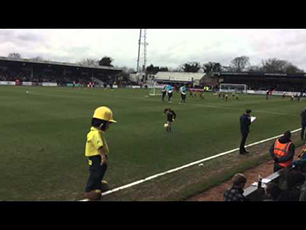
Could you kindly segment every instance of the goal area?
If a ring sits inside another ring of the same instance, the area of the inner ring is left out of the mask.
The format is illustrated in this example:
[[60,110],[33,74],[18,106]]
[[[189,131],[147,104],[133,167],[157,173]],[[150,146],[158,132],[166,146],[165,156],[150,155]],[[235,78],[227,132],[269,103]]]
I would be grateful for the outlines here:
[[219,88],[219,92],[230,93],[241,93],[246,94],[247,92],[247,85],[245,84],[232,84],[222,83]]
[[152,81],[151,87],[149,86],[150,89],[149,94],[151,96],[155,96],[162,95],[162,92],[163,84],[158,84],[155,80],[153,83]]

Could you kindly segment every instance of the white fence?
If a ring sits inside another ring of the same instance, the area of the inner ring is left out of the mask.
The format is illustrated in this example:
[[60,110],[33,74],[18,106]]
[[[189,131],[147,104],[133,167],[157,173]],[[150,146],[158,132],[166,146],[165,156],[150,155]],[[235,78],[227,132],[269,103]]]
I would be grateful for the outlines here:
[[[272,91],[272,95],[281,96],[285,93],[285,96],[290,96],[294,95],[292,96],[298,95],[301,93],[299,92],[295,92],[279,91]],[[257,90],[259,91],[251,90],[247,90],[247,94],[253,94],[262,95],[266,95],[267,91],[268,90]],[[303,93],[303,96],[306,96],[306,93]]]
[[57,83],[45,82],[44,82],[43,81],[42,86],[54,86],[52,87],[57,86]]
[[15,85],[15,81],[0,81],[0,85]]
[[28,86],[32,86],[33,85],[32,82],[22,82],[22,85]]
[[[281,96],[285,93],[285,96],[293,96],[301,94],[299,93],[301,92],[296,92],[278,91],[274,91],[273,90],[272,95]],[[266,95],[267,91],[268,90],[257,90],[259,91],[251,90],[247,90],[247,94]],[[163,84],[157,84],[153,85],[151,84],[147,84],[147,88],[150,89],[154,88],[159,89],[163,88]],[[45,86],[49,86],[53,87],[58,86],[57,83],[47,82],[39,83],[39,85]],[[16,85],[15,81],[0,81],[0,85]],[[35,82],[22,82],[22,85],[27,86],[37,86],[37,83]],[[136,86],[132,85],[134,86],[127,86],[126,88],[140,89],[142,87],[140,86]],[[118,86],[117,85],[113,85],[113,88],[118,88]],[[306,97],[306,92],[305,94],[304,92],[302,96]]]
[[[14,81],[0,81],[0,85],[16,85],[16,82]],[[57,83],[47,82],[42,82],[44,83],[39,83],[39,85],[46,86],[57,86]],[[37,83],[36,82],[32,83],[34,82],[22,82],[22,85],[27,86],[33,86],[33,85],[37,86]]]

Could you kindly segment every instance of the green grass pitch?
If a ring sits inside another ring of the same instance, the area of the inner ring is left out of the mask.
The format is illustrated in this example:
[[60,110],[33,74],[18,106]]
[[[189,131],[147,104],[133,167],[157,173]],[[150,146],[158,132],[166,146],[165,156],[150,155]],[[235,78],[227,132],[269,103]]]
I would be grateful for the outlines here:
[[[287,130],[293,130],[300,127],[300,113],[306,105],[304,98],[299,102],[274,96],[265,101],[265,96],[245,95],[236,100],[230,96],[227,102],[210,93],[205,93],[205,99],[187,97],[186,104],[179,105],[179,93],[174,93],[173,103],[161,102],[161,96],[148,96],[150,90],[138,89],[111,89],[97,88],[93,89],[53,87],[19,87],[1,86],[0,91],[0,128],[1,132],[0,145],[0,161],[1,177],[0,200],[74,200],[82,194],[88,177],[88,165],[84,154],[86,135],[90,127],[91,118],[96,107],[103,105],[111,108],[118,123],[112,125],[106,136],[110,150],[109,166],[104,179],[108,181],[112,188],[118,187],[170,169],[208,157],[238,147],[240,142],[239,121],[240,115],[248,108],[253,110],[252,115],[258,118],[250,127],[251,131],[246,144],[248,144],[280,134]],[[173,133],[166,133],[163,126],[166,119],[162,111],[167,107],[172,107],[177,114],[177,118],[173,125]]]

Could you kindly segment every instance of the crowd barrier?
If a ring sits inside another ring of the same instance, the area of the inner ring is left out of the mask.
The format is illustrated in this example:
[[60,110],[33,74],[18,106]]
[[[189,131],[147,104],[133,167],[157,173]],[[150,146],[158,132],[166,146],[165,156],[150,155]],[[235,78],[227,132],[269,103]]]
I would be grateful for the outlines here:
[[[272,174],[267,177],[262,179],[262,184],[261,188],[258,188],[257,184],[259,183],[255,182],[250,186],[245,189],[243,195],[251,201],[262,201],[263,196],[264,192],[264,189],[268,184],[273,182],[274,183],[278,184],[280,180],[282,180],[286,174],[290,172],[295,170],[295,168],[290,168],[292,169],[282,169]],[[266,181],[265,183],[263,182]]]
[[[285,96],[292,96],[292,95],[294,96],[298,94],[300,94],[300,92],[295,92],[279,91],[272,91],[272,95],[278,96],[282,96],[285,92]],[[267,90],[247,90],[247,94],[265,95],[267,94]],[[304,94],[302,96],[306,97],[306,93],[302,93]]]
[[[53,87],[58,86],[58,84],[53,82],[21,82],[21,85],[28,86],[49,86]],[[274,91],[273,90],[272,95],[278,96],[282,96],[285,92],[285,96],[294,96],[300,93],[301,92],[296,92],[278,91]],[[267,91],[265,90],[247,90],[247,94],[264,95],[266,95]],[[17,85],[15,81],[0,81],[0,85],[7,85],[11,86],[13,85]],[[136,89],[145,88],[138,85],[133,85],[131,86],[127,86],[124,88],[129,88]],[[189,89],[193,92],[201,92],[205,91],[203,89],[195,88],[193,88]],[[154,87],[156,88],[160,89],[163,88],[163,85],[155,85]],[[67,87],[71,87],[74,85],[71,83],[67,83],[66,85]],[[82,84],[75,84],[75,87],[82,87]],[[153,88],[153,87],[152,85],[147,85],[148,90],[149,89]],[[118,85],[113,85],[113,88],[118,88]],[[97,85],[94,87],[104,87],[101,85]],[[303,93],[302,97],[306,97],[306,93]]]
[[0,81],[0,85],[16,85],[15,81]]
[[[21,82],[21,85],[28,86],[58,86],[57,83],[49,82],[41,82],[43,83],[39,82]],[[0,81],[0,85],[17,85],[15,81]]]

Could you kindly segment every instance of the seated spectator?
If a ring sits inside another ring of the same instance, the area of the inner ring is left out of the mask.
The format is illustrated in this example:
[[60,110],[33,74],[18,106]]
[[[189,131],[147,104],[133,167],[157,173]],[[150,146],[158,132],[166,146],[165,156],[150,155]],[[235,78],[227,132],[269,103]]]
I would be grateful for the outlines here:
[[290,131],[286,131],[283,135],[283,136],[278,139],[277,138],[270,148],[270,152],[271,156],[275,163],[274,164],[274,172],[275,172],[281,169],[286,168],[288,169],[292,167],[293,160],[295,151],[295,146],[292,142],[290,138],[291,138],[291,133]]
[[300,195],[301,186],[304,182],[305,181],[305,177],[302,173],[293,171],[290,171],[285,174],[283,179],[279,181],[279,186],[284,189],[283,190],[281,194],[277,199],[277,201],[299,201]]
[[276,201],[281,194],[282,192],[281,188],[275,183],[271,182],[272,183],[269,183],[265,189],[265,194],[267,195],[267,199],[264,199],[264,201]]
[[247,180],[246,176],[240,173],[238,173],[234,175],[233,180],[233,186],[229,189],[227,189],[224,193],[224,197],[225,201],[247,201],[248,199],[244,196],[243,195],[244,190],[243,189]]
[[297,169],[298,170],[303,172],[306,171],[306,148],[304,148],[298,156],[299,160],[297,160],[293,161],[293,164]]
[[300,194],[299,201],[306,201],[306,180],[301,187],[300,190]]

